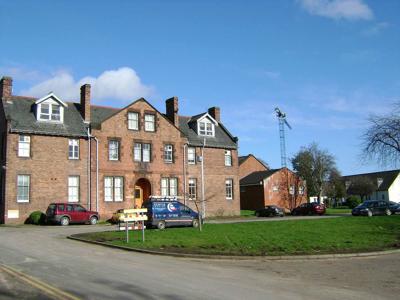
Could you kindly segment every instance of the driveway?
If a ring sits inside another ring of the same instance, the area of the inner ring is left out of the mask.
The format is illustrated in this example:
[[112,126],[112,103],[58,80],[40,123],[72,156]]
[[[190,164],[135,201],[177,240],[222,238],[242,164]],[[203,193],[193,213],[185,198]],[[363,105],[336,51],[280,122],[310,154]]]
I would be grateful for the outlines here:
[[71,226],[67,227],[53,226],[39,226],[5,227],[0,225],[0,263],[7,265],[82,299],[307,299],[397,299],[400,292],[400,255],[396,254],[373,257],[322,260],[270,261],[261,258],[250,261],[210,260],[201,260],[149,255],[113,249],[66,239],[66,235],[91,231],[112,230],[111,226]]

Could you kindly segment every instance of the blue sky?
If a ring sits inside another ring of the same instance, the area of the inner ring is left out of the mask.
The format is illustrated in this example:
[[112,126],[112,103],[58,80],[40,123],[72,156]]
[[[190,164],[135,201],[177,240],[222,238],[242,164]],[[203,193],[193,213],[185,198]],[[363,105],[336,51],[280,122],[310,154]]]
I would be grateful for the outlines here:
[[380,170],[385,168],[372,162],[360,162],[360,138],[367,125],[366,118],[372,113],[388,113],[393,103],[400,101],[400,0],[301,0],[259,1],[121,1],[0,1],[0,75],[11,75],[14,79],[14,94],[41,96],[52,90],[64,100],[77,99],[80,85],[87,82],[93,84],[93,104],[121,107],[142,96],[164,112],[164,100],[172,96],[179,96],[180,115],[194,115],[212,106],[220,106],[223,122],[240,141],[240,154],[253,153],[266,161],[273,167],[280,167],[280,156],[278,123],[273,110],[277,105],[285,112],[293,129],[287,132],[287,154],[290,158],[303,146],[316,142],[335,156],[339,168],[343,174],[349,174]]

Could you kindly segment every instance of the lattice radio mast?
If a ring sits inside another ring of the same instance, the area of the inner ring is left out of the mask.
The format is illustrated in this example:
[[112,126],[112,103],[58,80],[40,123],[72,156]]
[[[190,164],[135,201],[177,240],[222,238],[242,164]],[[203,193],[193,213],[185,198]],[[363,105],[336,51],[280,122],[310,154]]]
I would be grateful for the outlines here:
[[292,128],[289,124],[286,119],[286,114],[283,112],[277,107],[276,106],[275,111],[279,121],[280,144],[281,156],[281,166],[283,167],[287,167],[286,147],[285,138],[285,124],[289,129],[293,129]]

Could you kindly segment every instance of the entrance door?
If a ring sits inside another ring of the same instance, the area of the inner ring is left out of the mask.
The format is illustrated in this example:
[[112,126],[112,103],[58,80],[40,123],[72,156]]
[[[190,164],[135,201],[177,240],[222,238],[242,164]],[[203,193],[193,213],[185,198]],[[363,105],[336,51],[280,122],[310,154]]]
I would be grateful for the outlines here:
[[136,185],[135,187],[134,202],[134,207],[136,208],[140,208],[142,206],[143,200],[143,189],[139,186]]
[[150,197],[151,193],[151,185],[149,181],[150,180],[144,179],[146,178],[142,178],[138,180],[137,181],[135,185],[134,198],[134,206],[139,208],[142,207],[143,203],[144,202]]

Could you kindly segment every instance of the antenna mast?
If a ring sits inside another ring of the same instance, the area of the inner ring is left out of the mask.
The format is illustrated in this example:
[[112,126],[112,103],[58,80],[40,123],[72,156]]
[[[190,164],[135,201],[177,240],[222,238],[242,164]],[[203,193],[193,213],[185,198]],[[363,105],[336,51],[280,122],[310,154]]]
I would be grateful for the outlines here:
[[283,167],[287,167],[286,147],[285,136],[285,124],[289,129],[293,129],[292,128],[289,124],[286,119],[286,114],[283,112],[277,107],[276,106],[275,111],[279,121],[279,128],[280,140],[281,160],[281,166]]

